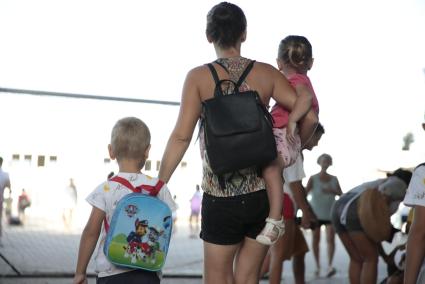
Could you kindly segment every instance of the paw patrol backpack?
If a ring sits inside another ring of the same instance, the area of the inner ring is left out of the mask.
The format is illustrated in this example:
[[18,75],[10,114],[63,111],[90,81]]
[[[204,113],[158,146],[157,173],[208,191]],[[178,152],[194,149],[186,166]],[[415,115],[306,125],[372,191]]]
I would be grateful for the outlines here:
[[104,225],[107,235],[104,247],[104,252],[110,262],[116,265],[121,266],[152,271],[157,271],[161,270],[165,262],[168,250],[172,228],[172,213],[168,205],[156,197],[156,196],[164,184],[161,180],[154,186],[142,185],[135,188],[129,181],[119,176],[115,176],[109,180],[120,183],[134,192],[125,196],[118,202],[112,216],[110,225],[104,218]]

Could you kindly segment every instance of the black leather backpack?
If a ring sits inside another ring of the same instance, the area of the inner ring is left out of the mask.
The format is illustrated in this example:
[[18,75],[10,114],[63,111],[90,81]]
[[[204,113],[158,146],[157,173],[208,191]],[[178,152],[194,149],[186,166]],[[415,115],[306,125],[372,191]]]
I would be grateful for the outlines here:
[[[237,82],[227,79],[223,80],[219,80],[216,70],[212,64],[208,64],[216,85],[214,93],[214,97],[203,102],[202,119],[202,124],[204,128],[205,144],[209,164],[214,174],[222,176],[223,174],[254,166],[261,167],[266,165],[276,158],[277,154],[275,141],[272,129],[272,117],[262,102],[257,92],[252,90],[239,92],[239,88],[252,68],[255,61],[251,61]],[[233,92],[229,94],[223,94],[222,87],[222,83],[233,84],[234,86]],[[220,181],[221,186],[223,187],[224,181]]]

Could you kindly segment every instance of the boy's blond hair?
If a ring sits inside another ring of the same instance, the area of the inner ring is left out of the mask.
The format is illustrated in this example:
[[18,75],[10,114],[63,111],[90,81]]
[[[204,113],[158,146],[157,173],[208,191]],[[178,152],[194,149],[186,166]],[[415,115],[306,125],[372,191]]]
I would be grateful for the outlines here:
[[[117,121],[112,130],[111,137],[111,142],[110,142],[112,150],[118,162],[122,159],[139,159],[143,160],[145,156],[146,151],[149,147],[151,138],[149,129],[145,123],[141,120],[135,117],[127,117],[121,119]],[[145,162],[141,161],[143,163]]]

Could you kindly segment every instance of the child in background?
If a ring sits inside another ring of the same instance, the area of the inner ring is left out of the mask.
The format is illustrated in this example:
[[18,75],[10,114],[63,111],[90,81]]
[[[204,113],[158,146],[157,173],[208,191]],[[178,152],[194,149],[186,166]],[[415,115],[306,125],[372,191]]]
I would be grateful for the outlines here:
[[297,124],[307,112],[313,109],[317,116],[319,112],[318,101],[314,92],[313,87],[307,75],[313,64],[312,47],[309,41],[304,36],[289,35],[280,42],[277,61],[278,68],[286,77],[297,93],[298,97],[295,105],[301,105],[303,112],[290,112],[281,106],[277,104],[273,107],[271,113],[274,120],[273,131],[275,136],[278,154],[279,158],[263,170],[263,176],[265,180],[270,206],[270,211],[269,216],[266,220],[266,225],[260,234],[256,238],[258,242],[267,245],[272,245],[283,234],[284,228],[282,216],[283,185],[282,174],[283,169],[293,164],[298,156],[302,147],[301,140],[305,144],[310,137],[305,137],[304,132],[313,133],[306,130],[305,132],[301,125],[299,136],[297,129]]
[[[106,236],[106,232],[103,223],[105,218],[109,224],[116,205],[120,199],[133,192],[129,189],[122,186],[117,182],[102,182],[86,199],[92,206],[92,211],[81,237],[77,265],[73,283],[78,284],[87,283],[86,270],[91,257],[100,236],[100,239],[95,258],[96,270],[98,274],[97,283],[136,283],[160,283],[159,275],[155,272],[135,269],[127,269],[122,267],[118,267],[109,262],[103,251],[103,247]],[[148,157],[150,146],[150,133],[148,127],[140,119],[132,117],[128,117],[120,120],[116,123],[112,130],[111,141],[108,148],[111,159],[117,159],[119,170],[118,176],[126,179],[135,187],[142,185],[154,185],[158,182],[158,178],[153,178],[146,175],[141,172]],[[166,185],[164,185],[156,196],[163,201],[173,210],[175,209],[175,204]]]
[[[189,219],[190,235],[191,238],[196,238],[199,230],[199,216],[201,208],[202,200],[202,195],[200,191],[200,187],[197,183],[196,188],[196,190],[191,199],[190,200],[191,207],[191,211]],[[192,223],[194,222],[195,224]]]
[[26,189],[22,189],[21,193],[18,198],[18,216],[21,223],[25,223],[26,219],[26,217],[25,212],[27,208],[31,206],[31,202],[29,197],[25,190]]

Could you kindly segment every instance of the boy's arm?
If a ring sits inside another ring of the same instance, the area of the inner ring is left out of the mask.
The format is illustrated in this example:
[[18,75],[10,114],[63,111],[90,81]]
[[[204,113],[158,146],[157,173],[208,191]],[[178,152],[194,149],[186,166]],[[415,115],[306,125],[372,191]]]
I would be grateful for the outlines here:
[[174,128],[169,138],[161,161],[158,175],[159,179],[167,183],[178,165],[182,159],[191,141],[194,129],[198,121],[201,114],[201,100],[199,95],[198,82],[203,80],[199,73],[210,72],[204,67],[204,72],[199,68],[191,70],[186,77],[183,88],[179,114]]
[[101,210],[96,207],[93,207],[90,216],[86,225],[83,231],[80,242],[78,257],[77,265],[74,280],[74,284],[87,283],[86,274],[86,270],[89,262],[97,243],[100,233],[102,225],[103,220],[105,217],[105,212]]

